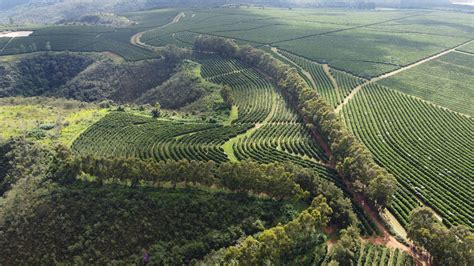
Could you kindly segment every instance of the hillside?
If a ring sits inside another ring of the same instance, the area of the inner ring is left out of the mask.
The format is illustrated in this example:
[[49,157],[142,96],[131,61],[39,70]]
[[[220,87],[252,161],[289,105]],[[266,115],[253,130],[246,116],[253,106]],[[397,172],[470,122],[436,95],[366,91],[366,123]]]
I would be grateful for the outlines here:
[[[250,1],[258,5],[240,5],[235,1],[177,1],[167,8],[145,9],[172,3],[168,1],[135,1],[123,11],[121,1],[92,2],[82,9],[83,1],[19,1],[16,11],[36,5],[63,18],[60,23],[0,27],[4,29],[30,31],[28,36],[4,35],[0,40],[0,264],[91,264],[186,265],[426,265],[473,266],[472,168],[474,144],[473,102],[474,40],[473,14],[454,8],[427,6],[427,1],[409,1],[409,5],[422,4],[421,8],[396,8],[407,1],[377,1],[392,8],[379,8],[371,2],[343,1],[272,1],[272,6],[261,6],[269,1]],[[0,2],[11,7],[13,2]]]
[[171,6],[178,7],[211,7],[227,5],[237,5],[244,4],[285,7],[364,7],[367,2],[379,7],[429,7],[439,5],[449,5],[451,1],[447,0],[382,0],[362,1],[344,0],[335,2],[324,0],[313,1],[303,0],[250,0],[245,1],[235,0],[209,0],[205,1],[193,0],[182,0],[170,2],[167,0],[138,0],[134,1],[118,0],[101,0],[100,2],[89,0],[19,0],[0,0],[0,23],[28,24],[29,23],[51,23],[83,20],[85,16],[92,15],[99,13],[119,13],[135,11],[150,8],[167,8]]

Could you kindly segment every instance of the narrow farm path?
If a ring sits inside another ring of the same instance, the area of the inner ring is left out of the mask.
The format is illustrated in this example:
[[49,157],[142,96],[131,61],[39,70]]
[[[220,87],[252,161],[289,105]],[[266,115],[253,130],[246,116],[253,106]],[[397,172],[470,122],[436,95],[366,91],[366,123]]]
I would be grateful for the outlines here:
[[[298,68],[302,74],[306,76],[309,81],[311,82],[310,86],[311,86],[315,89],[317,88],[316,83],[311,74],[308,72],[295,62],[283,54],[279,52],[278,48],[274,47],[271,47],[271,50],[275,53],[283,58],[292,64],[293,66]],[[320,144],[328,158],[332,158],[332,153],[328,145],[319,134],[312,132],[312,135],[317,141]],[[322,164],[330,168],[335,169],[335,161],[331,161],[327,164]]]
[[271,47],[271,50],[275,53],[289,62],[294,66],[298,68],[306,77],[311,83],[310,85],[314,88],[317,88],[316,83],[311,74],[304,69],[295,62],[283,54],[279,52],[278,48],[274,47]]
[[348,96],[344,98],[344,99],[335,109],[335,113],[339,113],[344,105],[345,105],[361,90],[363,86],[367,85],[368,84],[372,82],[370,81],[368,81],[354,88]]
[[257,130],[263,126],[269,123],[274,116],[276,112],[277,106],[277,94],[273,92],[272,99],[272,105],[271,110],[267,116],[262,122],[256,123],[255,123],[254,127],[253,127],[249,129],[245,132],[234,137],[225,142],[222,146],[224,152],[228,157],[231,162],[235,162],[239,161],[235,154],[234,150],[233,148],[235,143],[236,143],[243,138],[252,136],[255,132]]
[[364,238],[363,241],[369,242],[373,244],[382,245],[392,248],[399,249],[406,252],[412,256],[419,264],[424,265],[428,265],[428,263],[424,257],[420,254],[416,253],[408,246],[404,244],[399,241],[393,236],[390,233],[386,228],[381,222],[379,217],[375,211],[367,204],[366,204],[364,199],[361,195],[351,192],[353,195],[353,199],[355,203],[361,207],[364,211],[375,224],[378,229],[383,235],[379,236]]
[[413,68],[420,65],[431,61],[441,57],[449,53],[454,52],[460,52],[456,50],[472,42],[473,40],[468,41],[456,46],[449,49],[433,55],[422,60],[413,63],[406,66],[390,72],[381,75],[373,78],[358,86],[344,99],[342,103],[335,108],[335,113],[339,113],[346,104],[362,89],[362,87],[368,84],[376,82],[392,76]]
[[334,88],[338,93],[339,91],[339,87],[337,82],[334,77],[331,73],[330,68],[328,64],[323,64],[323,69],[326,74],[329,78]]
[[[139,46],[139,47],[151,50],[155,50],[156,47],[149,45],[144,43],[140,40],[143,35],[148,32],[156,29],[158,28],[152,28],[152,29],[147,30],[136,34],[131,37],[130,42],[132,45]],[[179,22],[184,16],[185,18],[185,14],[186,13],[182,12],[175,16],[172,21],[162,26],[158,27],[159,28],[158,29],[162,29]]]
[[10,38],[0,50],[0,54],[4,53],[3,52],[6,48],[11,42],[14,38]]
[[339,88],[339,86],[337,82],[332,74],[330,70],[330,68],[328,64],[323,64],[323,69],[327,76],[330,80],[332,85],[333,85],[334,91],[335,89],[337,99],[340,99],[341,97],[341,92]]
[[458,53],[460,53],[465,55],[474,56],[474,53],[464,52],[466,51],[458,50],[456,48],[455,52]]

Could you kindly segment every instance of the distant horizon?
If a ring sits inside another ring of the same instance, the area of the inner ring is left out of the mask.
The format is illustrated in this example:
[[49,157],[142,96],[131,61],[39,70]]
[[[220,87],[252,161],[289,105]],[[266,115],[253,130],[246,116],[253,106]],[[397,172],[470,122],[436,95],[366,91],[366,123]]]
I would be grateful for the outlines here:
[[450,2],[453,4],[470,5],[474,5],[474,1],[470,0],[452,0]]

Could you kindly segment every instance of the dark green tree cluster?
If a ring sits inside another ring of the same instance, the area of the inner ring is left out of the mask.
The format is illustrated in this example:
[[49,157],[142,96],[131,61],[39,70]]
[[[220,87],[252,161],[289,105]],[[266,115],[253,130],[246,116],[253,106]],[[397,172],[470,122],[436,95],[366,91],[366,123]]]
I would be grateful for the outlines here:
[[332,214],[330,220],[330,225],[336,225],[340,228],[346,228],[352,225],[357,226],[358,222],[357,217],[353,210],[352,203],[344,194],[342,190],[333,183],[320,178],[319,174],[311,169],[301,167],[291,163],[285,163],[284,166],[286,171],[293,174],[295,182],[304,190],[310,192],[310,198],[313,198],[319,195],[322,195],[326,198],[328,203],[332,210]]
[[61,54],[45,54],[21,60],[17,62],[10,63],[7,67],[4,66],[0,72],[6,72],[5,75],[0,75],[0,97],[15,96],[19,95],[26,96],[31,96],[52,95],[63,85],[78,74],[94,61],[90,57],[66,53]]
[[420,207],[412,212],[407,230],[408,236],[416,245],[425,249],[430,255],[430,262],[434,265],[450,265],[454,266],[461,265],[474,265],[474,234],[467,227],[460,225],[449,229],[438,220],[431,209],[424,207]]
[[33,186],[35,182],[39,182],[38,177],[43,175],[47,169],[51,160],[51,153],[46,149],[27,141],[22,138],[16,138],[0,144],[0,197],[12,188],[21,178],[25,180],[21,182],[31,182],[31,186]]
[[308,240],[312,238],[317,230],[327,225],[332,211],[323,196],[319,196],[314,198],[309,208],[300,213],[295,219],[284,225],[278,225],[266,230],[255,236],[250,236],[246,238],[238,244],[218,251],[207,256],[204,260],[199,263],[202,265],[261,265],[265,264],[272,265],[284,265],[292,262],[295,263],[292,259],[298,256],[302,246],[306,246]]
[[229,109],[234,105],[235,100],[230,87],[228,86],[223,86],[220,91],[220,94],[224,102],[225,107]]
[[329,255],[331,260],[329,265],[357,265],[356,257],[356,253],[359,248],[360,250],[360,233],[358,228],[354,226],[351,226],[346,229],[340,230],[340,238],[333,246]]
[[167,45],[167,46],[160,48],[159,48],[158,52],[162,55],[169,66],[175,66],[180,63],[183,59],[189,58],[191,56],[191,52],[187,49],[181,48],[175,45]]
[[[117,63],[107,58],[93,58],[76,53],[45,53],[25,58],[18,61],[6,63],[0,63],[0,97],[21,96],[42,96],[74,99],[87,102],[102,101],[108,99],[120,103],[127,103],[134,102],[146,92],[159,86],[176,72],[176,67],[181,61],[170,62],[163,59],[145,60],[138,62],[129,62]],[[93,63],[94,67],[86,68]],[[181,54],[176,57],[181,58]]]
[[[298,210],[293,201],[280,201],[249,196],[241,193],[213,192],[192,188],[176,189],[142,186],[135,188],[121,184],[101,184],[97,182],[82,181],[75,178],[86,165],[98,175],[110,175],[116,178],[141,176],[142,167],[148,166],[133,160],[123,160],[110,165],[104,160],[89,160],[90,164],[83,163],[66,148],[58,145],[53,151],[20,139],[0,144],[0,156],[2,181],[10,187],[0,200],[0,264],[10,265],[27,264],[106,264],[110,263],[136,264],[141,261],[144,247],[152,253],[152,261],[157,264],[174,265],[188,264],[193,259],[200,259],[212,250],[231,245],[239,238],[256,233],[279,222],[287,223]],[[207,177],[206,165],[217,167],[214,163],[184,162],[164,163],[159,167],[167,167],[155,173],[174,181],[186,177],[187,182],[203,182]],[[142,173],[147,174],[157,169],[149,166]]]
[[261,50],[248,46],[239,47],[232,40],[207,36],[200,36],[196,39],[195,48],[199,52],[214,52],[224,56],[229,56],[243,61],[259,69],[268,75],[283,91],[288,100],[297,110],[306,123],[310,125],[315,134],[321,135],[330,146],[332,153],[332,157],[340,174],[348,181],[353,189],[366,195],[374,205],[380,208],[389,206],[397,187],[396,179],[383,168],[377,165],[368,149],[357,140],[347,129],[337,116],[334,111],[315,90],[311,89],[297,71]]
[[186,62],[178,69],[180,70],[162,84],[145,92],[138,100],[139,103],[153,104],[157,102],[164,108],[169,109],[179,109],[194,102],[203,97],[212,93],[212,92],[220,90],[220,86],[206,81],[201,77],[198,70],[200,68],[198,64],[191,62]]
[[285,170],[282,165],[273,164],[263,165],[247,161],[236,163],[225,163],[218,165],[211,161],[205,162],[184,160],[176,161],[170,160],[157,162],[153,161],[145,161],[131,158],[99,159],[90,156],[70,161],[68,169],[76,169],[95,177],[98,182],[114,182],[129,183],[133,186],[137,186],[142,183],[149,183],[159,187],[165,183],[170,183],[175,187],[179,184],[186,186],[193,185],[216,186],[235,192],[250,192],[254,194],[261,194],[278,200],[287,199],[303,199],[308,197],[308,193],[303,190],[294,180],[294,174]]

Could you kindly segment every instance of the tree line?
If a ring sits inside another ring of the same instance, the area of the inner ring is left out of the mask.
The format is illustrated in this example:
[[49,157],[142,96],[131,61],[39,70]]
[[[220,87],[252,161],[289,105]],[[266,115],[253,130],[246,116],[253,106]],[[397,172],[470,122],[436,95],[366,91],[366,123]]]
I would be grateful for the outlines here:
[[238,193],[250,193],[264,196],[279,200],[304,200],[309,203],[315,197],[321,195],[325,197],[329,206],[333,209],[330,223],[345,228],[351,225],[358,225],[358,220],[351,202],[337,186],[321,178],[316,171],[296,165],[290,162],[265,164],[249,161],[217,163],[210,161],[181,160],[177,161],[169,160],[157,162],[153,160],[142,160],[134,158],[98,158],[91,156],[77,157],[67,148],[59,145],[56,149],[50,172],[49,178],[61,183],[70,183],[83,174],[91,176],[97,183],[116,183],[127,184],[133,187],[148,185],[158,187],[168,185],[175,187],[179,185],[186,187],[193,186],[201,186],[218,188]]
[[313,89],[309,87],[296,70],[274,58],[268,53],[250,46],[239,46],[232,40],[217,37],[205,36],[199,36],[195,42],[194,47],[197,52],[213,52],[225,57],[236,58],[266,73],[282,90],[288,101],[297,111],[306,123],[310,125],[313,132],[321,136],[329,145],[332,152],[332,158],[335,162],[337,170],[356,192],[361,192],[370,200],[373,205],[380,209],[389,206],[397,187],[396,179],[383,168],[376,164],[369,150],[352,135],[335,113],[333,108],[327,104],[323,98]]
[[429,260],[432,265],[474,265],[474,234],[466,226],[462,225],[449,228],[449,229],[438,220],[432,210],[426,207],[421,207],[416,209],[411,213],[410,222],[407,228],[407,236],[419,247],[429,252]]
[[[323,196],[319,196],[314,198],[310,206],[299,214],[295,219],[284,225],[278,225],[266,230],[255,236],[249,236],[236,245],[213,252],[208,255],[196,265],[247,265],[282,264],[291,263],[303,264],[301,260],[295,260],[300,256],[315,248],[314,243],[314,239],[317,243],[317,231],[327,225],[332,211]],[[314,262],[314,258],[309,262]]]

